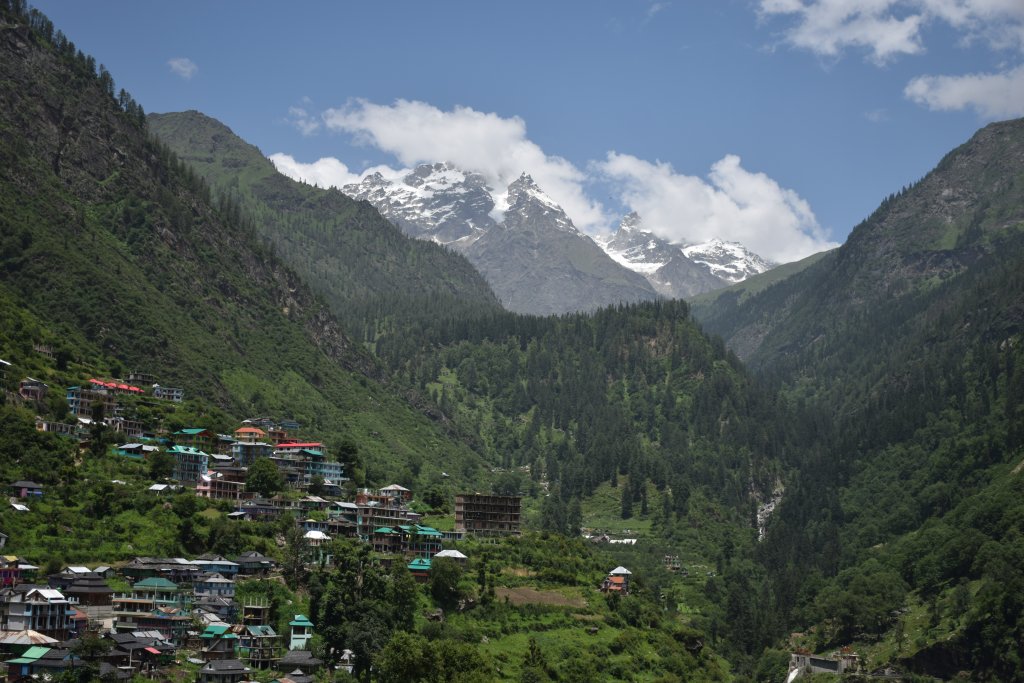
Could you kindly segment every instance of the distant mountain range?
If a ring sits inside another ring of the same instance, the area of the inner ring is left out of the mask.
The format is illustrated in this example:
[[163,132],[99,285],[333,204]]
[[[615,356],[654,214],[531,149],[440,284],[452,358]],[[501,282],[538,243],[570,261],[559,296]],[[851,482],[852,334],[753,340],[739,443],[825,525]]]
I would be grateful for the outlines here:
[[649,300],[657,297],[684,298],[721,288],[765,271],[774,265],[738,244],[716,240],[694,245],[674,245],[643,229],[637,213],[626,215],[614,237],[596,240],[576,229],[569,215],[526,173],[508,187],[507,209],[500,223],[495,218],[495,191],[480,174],[464,171],[449,163],[422,164],[404,177],[387,178],[379,172],[367,176],[359,183],[343,186],[344,194],[370,202],[385,217],[411,236],[444,244],[464,254],[481,271],[505,307],[519,313],[550,314],[591,310],[616,303]]
[[679,245],[670,243],[643,229],[641,217],[635,212],[627,215],[621,222],[617,232],[607,240],[598,240],[598,244],[619,264],[645,276],[658,293],[670,298],[687,298],[743,281],[748,277],[765,272],[776,265],[747,250],[740,244],[716,239],[694,245]]

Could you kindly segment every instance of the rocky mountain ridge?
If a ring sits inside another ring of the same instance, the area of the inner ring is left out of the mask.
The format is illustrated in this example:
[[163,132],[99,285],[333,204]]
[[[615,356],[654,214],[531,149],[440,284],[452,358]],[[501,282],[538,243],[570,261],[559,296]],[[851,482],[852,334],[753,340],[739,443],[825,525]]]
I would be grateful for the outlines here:
[[366,176],[360,183],[343,186],[342,191],[356,199],[366,200],[408,235],[441,243],[465,255],[482,273],[503,305],[514,312],[544,315],[588,311],[615,304],[657,299],[659,294],[645,278],[611,259],[591,238],[578,230],[562,207],[526,172],[508,186],[503,215],[497,213],[494,191],[480,174],[462,171],[450,163],[423,164],[401,178],[390,179],[379,173]]
[[[775,265],[737,244],[718,240],[688,245],[673,244],[643,229],[641,218],[634,212],[624,218],[617,233],[608,239],[592,238],[578,230],[566,212],[526,172],[510,184],[503,199],[481,174],[462,170],[449,162],[420,165],[406,175],[390,177],[377,171],[341,188],[345,195],[368,202],[406,234],[443,244],[463,254],[482,272],[503,304],[518,312],[544,314],[583,311],[617,303],[652,299],[659,295],[670,298],[686,298],[734,284]],[[501,233],[510,229],[532,235],[528,241],[516,241]],[[579,289],[583,298],[572,298],[565,282],[587,283]],[[547,272],[530,263],[530,251],[539,254],[548,268]],[[551,248],[558,232],[571,237],[558,251]],[[541,294],[549,285],[564,292],[561,300]],[[596,279],[579,275],[595,267],[602,274]],[[522,254],[507,251],[525,249]],[[596,243],[603,255],[592,248]],[[502,213],[498,205],[508,206]]]
[[420,166],[397,181],[385,177],[379,172],[368,175],[359,184],[349,184],[340,189],[352,198],[370,202],[385,217],[410,236],[450,245],[461,242],[471,242],[496,224],[490,214],[494,209],[491,189],[480,174],[463,172],[447,162]]

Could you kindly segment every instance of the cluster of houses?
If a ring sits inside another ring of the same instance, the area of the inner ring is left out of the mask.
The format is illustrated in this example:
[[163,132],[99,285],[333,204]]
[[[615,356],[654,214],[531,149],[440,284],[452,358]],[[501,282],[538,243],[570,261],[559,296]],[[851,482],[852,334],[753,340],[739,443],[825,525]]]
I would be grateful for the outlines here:
[[[249,681],[255,668],[283,671],[292,682],[310,681],[323,663],[307,650],[315,627],[306,615],[293,615],[286,632],[278,633],[266,599],[235,599],[235,578],[266,575],[274,569],[274,561],[256,552],[247,552],[232,560],[216,555],[205,555],[195,559],[137,557],[119,570],[119,580],[131,582],[129,591],[117,592],[108,585],[116,572],[109,567],[69,567],[39,583],[27,575],[10,574],[0,592],[0,653],[9,681],[34,679],[84,665],[75,644],[87,633],[106,641],[98,662],[101,675],[124,680],[176,662],[181,648],[194,653],[193,661],[202,665],[197,680],[201,683]],[[342,664],[351,660],[351,653],[343,653]]]
[[[323,664],[307,651],[315,626],[306,615],[293,615],[286,632],[278,632],[265,599],[239,599],[235,591],[237,577],[269,576],[276,568],[272,559],[252,550],[232,559],[209,553],[194,559],[137,557],[119,568],[71,566],[38,582],[38,568],[15,556],[0,556],[0,659],[7,668],[8,681],[25,680],[54,675],[71,668],[98,664],[101,675],[125,680],[180,661],[181,648],[196,654],[190,660],[202,665],[197,678],[198,683],[249,681],[258,668],[288,673],[277,681],[309,682]],[[468,558],[456,549],[443,550],[443,541],[464,536],[467,514],[481,532],[488,515],[498,515],[490,496],[462,495],[462,529],[444,533],[419,523],[418,516],[408,508],[413,492],[395,484],[375,491],[360,491],[354,504],[310,496],[298,501],[300,510],[323,510],[329,513],[300,521],[311,551],[328,547],[331,536],[324,529],[362,538],[389,561],[403,560],[416,580],[427,581],[433,560],[442,556],[464,564]],[[87,632],[107,642],[99,662],[83,662],[75,645]],[[492,533],[507,532],[509,517],[504,514],[493,522]],[[130,589],[115,591],[109,583],[115,576]],[[351,652],[340,653],[342,666],[351,666]],[[16,482],[26,495],[35,490],[28,482]],[[279,514],[294,509],[266,503]],[[270,512],[265,509],[255,519],[265,519]],[[0,545],[7,539],[0,533]]]
[[[184,400],[184,389],[162,386],[152,382],[152,376],[134,371],[126,381],[91,378],[87,383],[68,387],[64,393],[69,415],[75,419],[70,423],[36,417],[36,430],[54,433],[84,441],[89,439],[95,422],[101,421],[107,428],[131,438],[142,438],[146,434],[143,422],[130,416],[121,398],[127,396],[179,403]],[[25,401],[40,405],[48,397],[50,388],[46,383],[31,377],[24,377],[18,384],[17,394]]]
[[[194,428],[179,430],[163,443],[170,444],[166,451],[175,458],[174,478],[183,484],[196,487],[196,494],[202,497],[233,500],[243,500],[251,496],[245,490],[245,479],[248,468],[259,459],[266,458],[276,465],[290,488],[307,491],[315,484],[322,492],[337,495],[341,493],[341,484],[346,481],[343,465],[330,459],[325,444],[317,441],[303,441],[290,438],[284,426],[271,424],[264,429],[247,420],[230,435],[222,435],[206,429]],[[146,457],[145,443],[120,445],[118,452],[131,457]]]
[[[38,568],[15,555],[0,556],[0,656],[7,666],[8,680],[35,678],[84,664],[75,653],[75,641],[87,632],[101,634],[110,647],[100,664],[103,671],[124,679],[175,660],[181,648],[198,653],[201,682],[250,680],[254,669],[284,670],[292,683],[309,680],[321,664],[305,650],[315,627],[305,615],[293,615],[286,632],[278,633],[267,603],[235,598],[236,577],[267,575],[274,569],[274,561],[253,551],[232,559],[208,554],[195,559],[138,557],[117,570],[119,583],[131,589],[116,591],[109,586],[115,572],[110,567],[70,567],[37,583]],[[155,494],[187,490],[202,498],[231,501],[235,507],[228,517],[241,523],[271,521],[288,514],[301,527],[310,562],[329,562],[333,538],[353,537],[371,545],[385,563],[403,562],[416,580],[427,581],[434,561],[442,557],[464,564],[468,557],[449,545],[468,534],[482,537],[521,534],[521,497],[468,493],[455,497],[455,530],[441,531],[430,526],[412,509],[413,491],[397,484],[359,491],[342,501],[343,465],[333,460],[323,442],[293,438],[298,423],[260,418],[245,421],[229,435],[202,428],[181,429],[171,434],[156,435],[130,416],[125,396],[181,401],[184,391],[157,386],[150,376],[133,372],[126,382],[96,378],[66,390],[68,412],[76,418],[70,425],[37,418],[36,429],[88,441],[96,419],[130,438],[115,449],[123,457],[146,461],[165,453],[173,458],[173,484],[157,483],[150,488]],[[275,464],[290,491],[265,499],[245,489],[249,468],[261,458]],[[44,495],[44,486],[28,480],[11,483],[11,504],[28,513],[31,501]],[[24,401],[45,402],[49,386],[27,377],[20,382],[18,392]],[[12,366],[3,362],[0,371],[6,373]]]

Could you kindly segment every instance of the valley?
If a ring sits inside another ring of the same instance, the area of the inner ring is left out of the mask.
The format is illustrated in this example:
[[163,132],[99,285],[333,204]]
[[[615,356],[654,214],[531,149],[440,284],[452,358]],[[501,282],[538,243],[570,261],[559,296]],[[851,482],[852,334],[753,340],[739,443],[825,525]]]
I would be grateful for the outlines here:
[[[0,515],[0,632],[9,680],[288,680],[321,680],[406,681],[631,681],[938,680],[1019,681],[1024,585],[1024,119],[987,124],[919,181],[891,195],[834,250],[779,266],[726,239],[685,244],[660,238],[639,213],[629,213],[607,239],[593,239],[528,172],[497,189],[480,174],[443,161],[417,166],[401,178],[375,174],[340,188],[322,188],[287,177],[225,124],[197,111],[150,115],[39,11],[3,0],[0,42],[0,470],[12,496]],[[27,602],[63,614],[42,643],[21,648],[30,628],[20,609]],[[65,599],[85,572],[109,605]],[[199,608],[212,583],[230,583],[231,600]],[[265,565],[240,571],[254,555]]]

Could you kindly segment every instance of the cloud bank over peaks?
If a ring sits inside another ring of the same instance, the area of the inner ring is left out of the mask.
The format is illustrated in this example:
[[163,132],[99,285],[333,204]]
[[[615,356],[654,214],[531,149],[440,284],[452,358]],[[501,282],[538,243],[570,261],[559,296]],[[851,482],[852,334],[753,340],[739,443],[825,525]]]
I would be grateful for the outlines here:
[[364,177],[378,172],[388,180],[397,181],[409,174],[412,169],[395,169],[385,166],[377,166],[367,169],[361,173],[354,173],[341,161],[333,157],[324,157],[312,163],[300,162],[289,154],[275,153],[268,157],[279,172],[293,179],[324,188],[341,188],[348,184],[357,183]]
[[779,263],[792,261],[838,245],[827,239],[808,203],[795,192],[784,188],[764,173],[754,173],[743,169],[739,156],[727,155],[712,166],[708,179],[678,173],[667,163],[646,161],[630,155],[610,152],[604,162],[596,164],[596,168],[617,185],[622,202],[641,215],[646,229],[671,242],[695,243],[717,238],[738,242],[762,256]]
[[535,143],[528,139],[525,122],[519,116],[507,117],[458,106],[447,112],[425,102],[400,100],[390,105],[381,105],[362,100],[352,100],[346,106],[325,111],[322,118],[327,129],[351,134],[356,141],[394,155],[399,162],[408,167],[445,160],[464,170],[480,173],[495,190],[494,201],[499,212],[507,209],[504,189],[525,171],[571,216],[576,226],[585,231],[603,229],[612,221],[603,206],[586,195],[583,187],[587,175],[564,158],[547,154]]
[[707,179],[676,173],[668,163],[651,163],[629,155],[609,152],[605,160],[578,167],[561,157],[548,154],[527,137],[526,124],[520,117],[505,117],[460,106],[447,112],[424,102],[400,100],[390,105],[380,105],[357,99],[340,108],[326,110],[321,118],[326,129],[348,134],[361,143],[394,156],[400,167],[377,166],[358,173],[336,158],[327,157],[306,164],[283,152],[269,156],[282,174],[322,187],[345,187],[375,172],[394,182],[400,182],[417,164],[447,161],[463,171],[480,173],[493,191],[497,221],[508,207],[507,187],[527,172],[546,195],[562,207],[578,229],[591,234],[609,233],[622,217],[588,196],[586,188],[592,184],[608,190],[626,208],[639,212],[647,226],[660,236],[675,242],[698,243],[714,238],[738,242],[776,263],[789,261],[835,246],[824,234],[807,202],[763,173],[752,173],[742,168],[739,156],[728,155],[714,165]]

